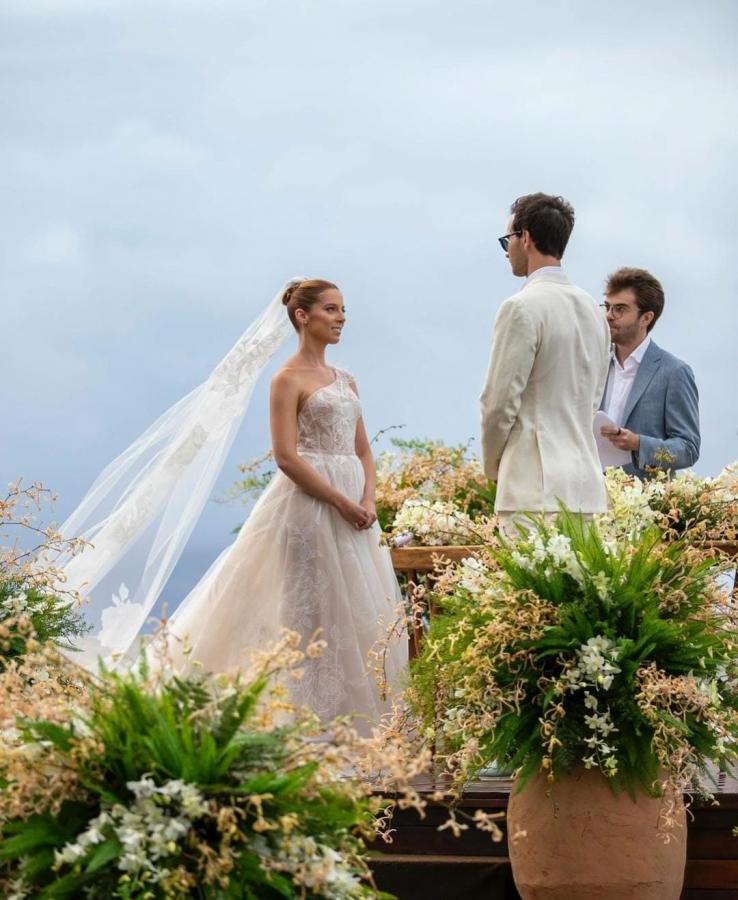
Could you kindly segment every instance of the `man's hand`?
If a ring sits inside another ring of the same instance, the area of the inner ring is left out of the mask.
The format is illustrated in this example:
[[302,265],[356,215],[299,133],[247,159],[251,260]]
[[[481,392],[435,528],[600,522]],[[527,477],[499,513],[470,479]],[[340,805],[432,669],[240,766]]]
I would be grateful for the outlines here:
[[608,426],[601,427],[601,434],[609,439],[611,443],[619,449],[638,453],[640,443],[640,436],[628,429]]

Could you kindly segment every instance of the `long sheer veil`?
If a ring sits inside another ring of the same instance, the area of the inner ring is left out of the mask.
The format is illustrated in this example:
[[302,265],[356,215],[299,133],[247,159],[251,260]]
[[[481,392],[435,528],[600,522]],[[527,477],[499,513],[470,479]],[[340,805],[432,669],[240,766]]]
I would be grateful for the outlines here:
[[81,554],[58,560],[67,589],[78,591],[85,600],[79,608],[91,625],[91,634],[77,644],[83,652],[69,655],[93,670],[100,660],[112,667],[131,650],[163,590],[204,507],[231,446],[261,372],[292,330],[282,298],[289,286],[304,279],[298,278],[288,281],[203,383],[171,407],[98,476],[85,498],[59,529],[65,538],[82,537],[91,544]]

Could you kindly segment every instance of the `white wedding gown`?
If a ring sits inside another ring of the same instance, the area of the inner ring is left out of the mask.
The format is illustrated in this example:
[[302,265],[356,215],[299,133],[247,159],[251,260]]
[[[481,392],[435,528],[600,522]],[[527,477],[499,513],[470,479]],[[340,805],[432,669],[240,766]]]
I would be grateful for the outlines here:
[[[306,661],[304,679],[291,685],[293,701],[310,707],[323,719],[346,714],[358,714],[375,723],[386,709],[368,665],[367,654],[384,632],[380,619],[388,626],[395,620],[402,598],[387,548],[380,545],[379,525],[360,531],[348,524],[332,507],[306,494],[282,472],[276,473],[233,544],[171,618],[170,631],[177,638],[187,638],[193,659],[209,671],[223,671],[246,664],[250,652],[276,639],[283,628],[295,630],[307,641],[318,628],[328,647],[320,659]],[[346,373],[335,369],[335,381],[311,394],[298,414],[298,451],[329,483],[356,502],[362,498],[365,473],[355,451],[355,434],[362,408]],[[407,661],[407,642],[403,639],[390,645],[385,662],[388,684],[396,686]]]

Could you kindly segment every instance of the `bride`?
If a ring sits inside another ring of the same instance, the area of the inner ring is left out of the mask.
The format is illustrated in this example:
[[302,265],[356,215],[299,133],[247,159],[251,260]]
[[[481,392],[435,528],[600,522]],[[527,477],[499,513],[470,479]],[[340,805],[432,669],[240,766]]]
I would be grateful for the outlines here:
[[[295,687],[296,698],[324,718],[361,711],[376,720],[381,712],[376,689],[367,673],[367,654],[379,637],[379,618],[389,622],[401,598],[386,548],[381,547],[374,503],[375,470],[354,381],[345,371],[326,366],[325,346],[338,343],[346,319],[342,295],[333,283],[314,279],[288,288],[282,299],[300,339],[298,351],[274,377],[271,387],[270,415],[273,453],[279,470],[242,529],[228,557],[204,592],[196,592],[172,618],[172,633],[189,636],[192,657],[210,670],[231,668],[243,661],[244,649],[260,647],[284,626],[308,638],[318,629],[328,648],[318,660],[308,661],[305,677]],[[398,675],[403,661],[396,648],[390,661],[393,675]]]
[[[276,374],[271,385],[270,416],[273,453],[279,469],[238,535],[170,618],[170,634],[189,643],[189,657],[211,672],[246,665],[249,652],[277,638],[282,628],[293,629],[307,640],[317,631],[328,647],[321,657],[306,661],[305,677],[293,686],[293,701],[310,706],[321,718],[358,713],[375,722],[385,709],[367,664],[367,654],[382,634],[381,619],[390,624],[402,600],[387,548],[382,547],[374,504],[375,468],[353,377],[325,363],[326,346],[338,343],[346,318],[341,292],[331,281],[298,279],[288,283],[202,386],[170,410],[100,476],[79,508],[61,529],[71,535],[81,524],[93,548],[66,561],[64,569],[69,586],[93,597],[89,610],[95,634],[87,641],[84,660],[92,668],[100,657],[109,666],[134,653],[135,641],[197,518],[247,404],[254,382],[292,324],[299,336],[299,349]],[[396,683],[407,659],[405,646],[390,646],[385,663],[388,684]],[[109,605],[100,597],[121,581]]]

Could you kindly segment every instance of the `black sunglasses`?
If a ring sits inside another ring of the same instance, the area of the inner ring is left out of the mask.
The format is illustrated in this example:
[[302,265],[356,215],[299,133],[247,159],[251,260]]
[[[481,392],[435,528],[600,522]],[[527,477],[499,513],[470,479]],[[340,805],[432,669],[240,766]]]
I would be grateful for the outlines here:
[[517,230],[498,238],[498,242],[499,242],[504,252],[507,252],[508,250],[510,238],[513,236],[518,236],[522,234],[522,231]]

